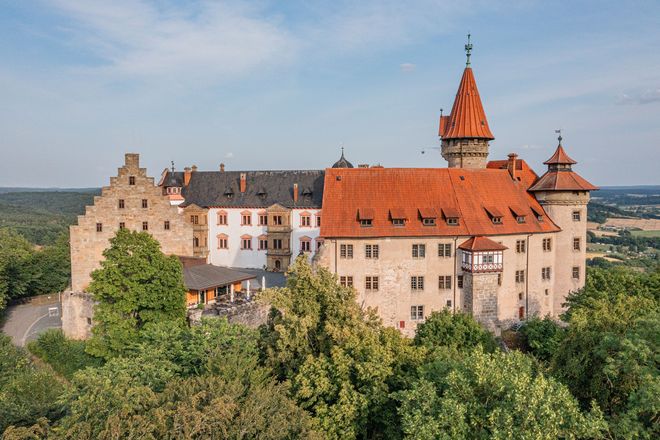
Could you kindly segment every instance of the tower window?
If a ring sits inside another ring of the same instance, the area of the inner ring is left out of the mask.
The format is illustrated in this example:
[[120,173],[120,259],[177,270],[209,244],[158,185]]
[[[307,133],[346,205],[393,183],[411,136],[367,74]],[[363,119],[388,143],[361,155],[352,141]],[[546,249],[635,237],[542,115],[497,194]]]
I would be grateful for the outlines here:
[[573,211],[572,215],[573,221],[575,221],[579,222],[581,219],[581,213],[578,209],[577,211]]
[[170,230],[170,222],[171,221],[168,220],[164,221],[164,230]]
[[118,208],[120,209],[124,209],[125,207],[125,200],[123,199],[119,199],[118,202]]
[[129,185],[134,185],[136,184],[135,177],[136,176],[129,176]]
[[146,199],[142,199],[142,208],[144,209],[148,208],[148,200]]
[[573,250],[579,251],[581,247],[581,239],[578,237],[577,237],[573,239]]
[[103,228],[102,223],[96,223],[96,232],[102,232],[103,230]]
[[572,268],[572,275],[573,279],[580,279],[580,267],[578,266]]
[[542,279],[545,280],[550,280],[551,276],[551,268],[549,267],[546,267],[542,268]]
[[148,229],[148,222],[144,221],[146,222],[142,222],[142,229],[143,231],[147,231]]

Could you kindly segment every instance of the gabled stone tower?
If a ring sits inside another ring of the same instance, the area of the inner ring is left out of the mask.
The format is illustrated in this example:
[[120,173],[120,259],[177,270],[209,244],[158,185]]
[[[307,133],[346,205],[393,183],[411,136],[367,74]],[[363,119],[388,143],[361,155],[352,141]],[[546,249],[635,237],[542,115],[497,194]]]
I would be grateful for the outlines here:
[[463,74],[450,115],[446,116],[440,115],[439,134],[442,141],[441,150],[442,155],[448,162],[449,168],[486,168],[489,148],[489,141],[495,139],[489,128],[485,113],[482,105],[474,76],[470,64],[472,45],[468,34],[468,42],[465,46],[467,57],[466,67]]

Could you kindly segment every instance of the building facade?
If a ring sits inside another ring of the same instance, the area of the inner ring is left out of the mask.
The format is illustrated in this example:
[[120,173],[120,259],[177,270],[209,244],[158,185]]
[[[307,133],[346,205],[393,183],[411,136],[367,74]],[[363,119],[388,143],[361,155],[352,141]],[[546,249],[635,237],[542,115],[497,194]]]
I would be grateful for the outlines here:
[[161,249],[165,254],[185,256],[191,256],[193,252],[192,243],[192,227],[179,213],[177,208],[171,205],[169,199],[162,194],[162,190],[154,184],[154,179],[146,175],[146,169],[139,167],[139,154],[125,154],[125,164],[118,169],[118,175],[110,178],[110,185],[102,188],[101,195],[94,198],[94,205],[86,207],[85,215],[78,216],[77,224],[70,227],[71,277],[71,287],[74,292],[84,292],[91,280],[91,272],[99,268],[103,257],[103,252],[109,245],[109,241],[120,228],[149,232],[161,245]]

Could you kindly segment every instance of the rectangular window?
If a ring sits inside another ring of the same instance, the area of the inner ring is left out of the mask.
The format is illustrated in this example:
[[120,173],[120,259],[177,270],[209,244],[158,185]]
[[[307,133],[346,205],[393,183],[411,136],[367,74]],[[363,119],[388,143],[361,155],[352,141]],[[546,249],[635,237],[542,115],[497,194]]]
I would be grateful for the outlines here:
[[516,219],[517,223],[522,224],[526,222],[526,217],[524,216],[517,216]]
[[551,251],[552,249],[552,245],[551,238],[544,238],[542,242],[543,251]]
[[135,185],[135,176],[129,176],[129,185]]
[[580,279],[580,267],[573,267],[572,270],[572,275],[573,279]]
[[392,222],[393,226],[403,227],[405,224],[405,220],[403,219],[392,219]]
[[360,226],[365,227],[371,227],[372,225],[372,220],[370,219],[361,219],[360,222]]
[[280,239],[273,239],[273,249],[282,249],[282,240]]
[[379,277],[377,276],[366,276],[365,281],[365,290],[372,291],[378,291],[379,287]]
[[446,222],[448,226],[458,226],[459,224],[459,219],[454,217],[450,217],[449,219],[448,217]]
[[300,242],[302,252],[310,252],[311,250],[311,241],[307,240],[305,240]]
[[347,259],[352,259],[353,257],[353,245],[351,244],[341,244],[340,247],[340,258]]
[[278,225],[276,226],[283,225],[283,217],[280,215],[276,215],[274,216],[273,217],[273,225]]
[[227,214],[225,213],[219,213],[217,216],[217,224],[220,225],[227,225]]
[[525,253],[526,251],[526,241],[524,240],[517,240],[516,243],[516,252],[519,253]]
[[412,247],[412,257],[415,258],[425,258],[425,244],[413,244]]
[[502,217],[492,217],[492,223],[495,224],[502,224]]
[[141,204],[143,209],[149,208],[148,207],[148,200],[146,199],[142,199]]
[[415,305],[411,306],[411,320],[416,321],[425,319],[424,318],[424,306],[422,305]]
[[525,281],[525,271],[523,270],[516,270],[515,275],[515,282],[518,283],[524,283]]
[[268,246],[268,242],[267,239],[263,238],[260,238],[259,241],[259,250],[267,250]]
[[190,222],[195,225],[199,224],[199,216],[197,215],[191,215],[190,218]]
[[497,276],[497,280],[498,286],[501,286],[502,284],[502,273],[498,273]]
[[424,290],[424,276],[411,276],[411,290],[415,291],[419,291]]
[[102,232],[103,230],[103,228],[102,223],[96,223],[96,232]]
[[121,230],[125,229],[125,222],[120,222],[119,225],[119,229]]
[[579,251],[581,247],[581,239],[576,237],[576,238],[573,239],[573,249]]
[[265,214],[260,214],[259,217],[258,222],[259,220],[259,225],[264,226],[268,225],[267,224],[267,220],[268,216]]
[[245,226],[248,226],[252,224],[251,221],[251,214],[244,214],[241,216],[242,220],[241,224]]
[[439,289],[451,289],[452,281],[452,277],[450,276],[439,276],[439,286],[438,284]]
[[218,237],[218,249],[228,249],[228,241],[226,237]]
[[340,276],[340,285],[343,287],[353,287],[353,276]]
[[164,220],[164,230],[170,230],[170,221],[166,220],[165,222]]
[[451,300],[447,300],[446,302],[446,306],[447,308],[451,308],[452,304],[452,301]]
[[458,275],[457,278],[457,287],[459,288],[463,288],[463,275]]
[[551,276],[551,268],[549,267],[546,267],[542,268],[542,279],[545,280],[550,280]]
[[379,257],[379,245],[374,245],[369,244],[365,245],[365,258],[370,259],[378,259]]
[[144,221],[146,222],[142,222],[142,229],[143,231],[147,231],[148,229],[148,222]]
[[573,211],[572,215],[573,221],[575,221],[579,222],[581,219],[581,213],[578,209],[578,211]]
[[423,218],[422,221],[423,225],[426,226],[435,226],[436,222],[436,219],[434,218]]
[[240,247],[244,250],[251,250],[252,248],[252,239],[250,238],[242,238],[241,240],[242,246]]
[[438,243],[438,256],[441,257],[452,257],[451,253],[452,245],[450,244],[444,244],[440,243],[439,245]]
[[321,227],[321,217],[322,216],[318,215],[316,217],[316,227]]
[[311,225],[311,217],[309,216],[301,216],[300,219],[300,226],[303,227],[310,227]]
[[118,202],[118,208],[120,209],[124,209],[125,207],[125,200],[123,199],[119,199]]

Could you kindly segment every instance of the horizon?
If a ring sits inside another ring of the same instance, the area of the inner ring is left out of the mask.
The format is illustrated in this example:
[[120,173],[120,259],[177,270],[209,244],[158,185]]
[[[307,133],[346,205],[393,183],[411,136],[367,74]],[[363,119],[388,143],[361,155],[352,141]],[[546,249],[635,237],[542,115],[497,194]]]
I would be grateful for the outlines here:
[[139,151],[143,167],[155,178],[174,160],[177,170],[195,164],[202,170],[216,170],[223,161],[229,170],[325,169],[338,159],[343,144],[348,161],[395,167],[447,167],[438,150],[437,124],[441,107],[449,113],[465,64],[465,34],[472,33],[472,65],[489,125],[495,136],[488,160],[504,159],[514,151],[540,175],[557,145],[555,130],[561,128],[567,153],[578,162],[574,170],[598,187],[658,186],[657,162],[660,140],[660,54],[647,50],[660,44],[660,4],[652,2],[561,2],[547,6],[534,1],[508,3],[408,1],[324,2],[196,2],[133,0],[82,3],[71,0],[41,0],[31,4],[15,3],[3,6],[0,54],[6,62],[0,67],[0,85],[4,98],[0,108],[1,153],[0,187],[73,189],[102,187],[123,163],[124,151]]

